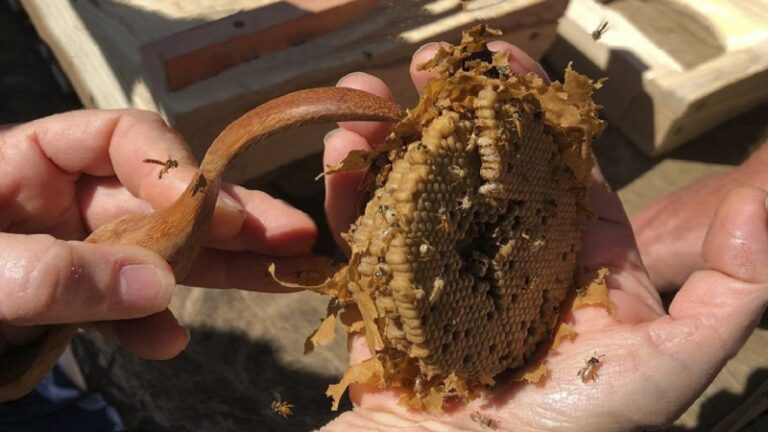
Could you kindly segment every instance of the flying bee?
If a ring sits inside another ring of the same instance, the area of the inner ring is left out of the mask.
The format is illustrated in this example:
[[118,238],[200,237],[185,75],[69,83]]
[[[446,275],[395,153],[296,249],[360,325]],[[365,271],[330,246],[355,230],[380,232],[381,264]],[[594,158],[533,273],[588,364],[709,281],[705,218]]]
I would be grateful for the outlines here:
[[584,384],[590,381],[594,381],[599,378],[598,374],[598,370],[601,365],[600,359],[606,355],[599,355],[599,357],[596,352],[585,362],[585,366],[581,368],[577,374],[581,379]]
[[294,405],[283,401],[279,394],[276,394],[274,399],[271,404],[271,409],[276,413],[285,419],[293,415],[293,411]]
[[471,414],[470,418],[475,422],[479,424],[484,428],[494,429],[498,426],[498,422],[488,416],[483,414],[478,411],[476,411]]
[[172,169],[179,167],[178,161],[174,159],[170,159],[170,158],[165,161],[162,161],[155,159],[148,158],[143,160],[144,163],[148,163],[157,164],[163,166],[158,175],[158,179],[162,179],[162,176],[168,172]]
[[598,41],[603,35],[607,30],[608,26],[608,21],[605,20],[600,23],[596,29],[592,31],[591,36],[594,41]]

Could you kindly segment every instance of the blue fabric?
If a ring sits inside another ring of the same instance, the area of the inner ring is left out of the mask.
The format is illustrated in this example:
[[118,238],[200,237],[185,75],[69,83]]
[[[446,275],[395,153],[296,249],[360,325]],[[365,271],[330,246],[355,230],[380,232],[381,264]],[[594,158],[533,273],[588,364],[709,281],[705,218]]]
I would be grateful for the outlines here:
[[21,399],[0,405],[0,432],[117,432],[126,430],[119,415],[115,409],[106,403],[99,393],[82,391],[70,381],[57,364],[53,370],[37,387],[33,392]]

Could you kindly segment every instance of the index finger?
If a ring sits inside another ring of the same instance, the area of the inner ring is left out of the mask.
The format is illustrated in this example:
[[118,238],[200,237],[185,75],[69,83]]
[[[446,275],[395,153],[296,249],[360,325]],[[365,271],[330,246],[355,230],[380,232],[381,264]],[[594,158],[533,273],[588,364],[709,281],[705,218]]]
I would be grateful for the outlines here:
[[146,111],[129,109],[125,110],[81,110],[54,115],[17,126],[8,133],[24,135],[30,143],[38,147],[47,158],[65,172],[72,174],[81,173],[99,177],[116,175],[131,192],[138,195],[144,180],[156,172],[156,167],[142,162],[146,158],[163,160],[174,159],[185,165],[196,166],[195,159],[181,137],[166,124],[159,115]]
[[[159,115],[145,111],[129,109],[125,110],[82,110],[55,115],[21,125],[6,131],[8,142],[17,142],[26,160],[43,160],[57,170],[77,176],[81,173],[97,177],[116,176],[131,194],[147,202],[155,209],[167,207],[183,190],[192,178],[197,165],[195,158],[181,136],[166,124]],[[245,217],[242,207],[225,204],[222,191],[215,211],[212,238],[228,238],[238,233]],[[156,164],[144,162],[147,158],[159,161],[174,160],[180,165],[158,180],[158,172],[163,168]],[[39,191],[46,191],[44,177]]]

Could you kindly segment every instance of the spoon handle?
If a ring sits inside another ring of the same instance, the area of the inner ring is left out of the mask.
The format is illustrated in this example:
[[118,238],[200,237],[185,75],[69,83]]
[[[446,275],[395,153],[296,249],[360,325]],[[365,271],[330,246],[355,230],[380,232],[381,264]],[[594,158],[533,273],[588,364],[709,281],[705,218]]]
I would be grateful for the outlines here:
[[[227,126],[218,136],[209,148],[197,173],[182,195],[168,207],[148,215],[130,215],[103,226],[92,233],[85,241],[94,243],[138,245],[152,250],[165,258],[171,265],[177,280],[183,280],[207,237],[222,175],[231,161],[251,145],[285,130],[304,125],[336,121],[398,121],[402,115],[400,108],[390,101],[360,90],[336,87],[327,87],[296,91],[269,101],[251,110]],[[0,355],[0,403],[19,398],[32,391],[54,365],[78,329],[77,324],[53,325],[48,333],[33,343]]]

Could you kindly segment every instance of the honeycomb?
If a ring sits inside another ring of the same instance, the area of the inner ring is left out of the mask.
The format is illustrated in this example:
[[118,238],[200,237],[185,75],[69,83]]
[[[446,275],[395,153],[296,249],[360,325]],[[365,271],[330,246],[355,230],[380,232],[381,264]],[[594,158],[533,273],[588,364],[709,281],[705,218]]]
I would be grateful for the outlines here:
[[439,72],[427,85],[418,105],[394,128],[383,147],[370,155],[363,212],[344,237],[353,250],[349,263],[334,280],[341,283],[333,304],[359,318],[348,327],[364,328],[372,356],[364,378],[345,376],[342,387],[330,390],[335,398],[348,382],[362,381],[402,391],[402,401],[413,407],[439,408],[447,398],[469,399],[502,372],[525,365],[541,345],[552,339],[561,304],[575,289],[582,228],[588,216],[587,192],[592,164],[591,140],[603,129],[590,95],[596,84],[568,68],[565,83],[548,84],[534,74],[523,76],[510,72],[505,54],[491,54],[482,38],[487,29],[481,25],[465,33],[461,45],[441,48],[435,58],[423,67]]

